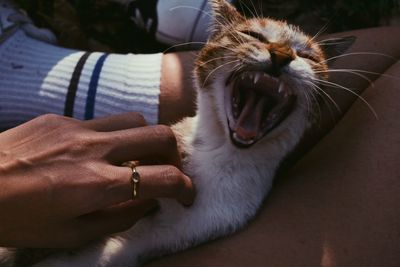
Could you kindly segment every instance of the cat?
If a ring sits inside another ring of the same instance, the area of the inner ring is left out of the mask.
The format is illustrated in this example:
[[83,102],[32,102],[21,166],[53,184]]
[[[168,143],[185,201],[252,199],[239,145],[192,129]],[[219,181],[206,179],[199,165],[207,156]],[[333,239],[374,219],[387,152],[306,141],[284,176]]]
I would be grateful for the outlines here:
[[245,18],[232,6],[223,0],[210,0],[214,17],[210,38],[198,55],[194,72],[196,86],[198,90],[198,111],[195,117],[186,119],[172,126],[184,159],[183,170],[192,178],[197,190],[197,196],[193,206],[186,208],[172,200],[160,199],[160,211],[140,221],[128,231],[108,238],[102,242],[73,253],[68,253],[51,256],[35,265],[39,267],[50,266],[72,266],[76,267],[105,266],[137,266],[150,259],[182,250],[235,232],[253,218],[271,189],[275,173],[282,161],[295,147],[305,132],[313,123],[315,103],[309,103],[313,99],[317,99],[316,81],[327,79],[326,56],[318,43],[295,27],[284,22],[265,18]]

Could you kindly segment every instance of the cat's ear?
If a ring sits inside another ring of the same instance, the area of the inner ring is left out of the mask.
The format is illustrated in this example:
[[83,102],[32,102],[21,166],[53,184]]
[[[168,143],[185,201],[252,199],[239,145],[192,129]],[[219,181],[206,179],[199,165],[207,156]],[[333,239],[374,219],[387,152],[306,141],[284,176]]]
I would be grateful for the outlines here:
[[231,4],[224,0],[209,0],[212,7],[213,15],[213,19],[211,29],[214,34],[215,34],[227,27],[234,25],[234,24],[245,20],[245,19]]
[[333,59],[338,56],[342,54],[353,45],[353,44],[356,40],[356,36],[345,36],[347,37],[331,38],[325,40],[319,41],[319,45],[322,49],[324,52],[327,59]]

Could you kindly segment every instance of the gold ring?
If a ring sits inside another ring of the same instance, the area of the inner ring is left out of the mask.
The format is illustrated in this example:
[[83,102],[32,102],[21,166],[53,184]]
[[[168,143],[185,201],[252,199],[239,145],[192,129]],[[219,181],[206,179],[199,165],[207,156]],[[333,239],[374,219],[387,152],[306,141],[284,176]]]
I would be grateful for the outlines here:
[[137,166],[133,166],[132,168],[131,166],[132,172],[131,179],[133,186],[133,199],[137,199],[138,197],[139,191],[138,193],[140,178],[141,178],[139,173],[137,172],[136,167]]
[[124,163],[123,166],[129,167],[132,171],[131,177],[130,177],[133,189],[132,195],[132,199],[137,199],[139,194],[139,185],[140,179],[141,177],[136,168],[136,164],[133,162],[126,162],[128,163]]

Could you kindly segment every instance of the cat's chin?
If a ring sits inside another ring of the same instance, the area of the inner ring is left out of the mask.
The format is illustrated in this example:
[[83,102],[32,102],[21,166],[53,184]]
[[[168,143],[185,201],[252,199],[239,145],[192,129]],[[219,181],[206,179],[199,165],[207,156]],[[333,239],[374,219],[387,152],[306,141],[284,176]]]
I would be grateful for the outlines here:
[[266,136],[270,132],[283,122],[288,116],[293,108],[296,98],[292,90],[280,79],[262,71],[244,71],[242,72],[233,74],[228,78],[227,83],[232,88],[230,93],[226,94],[225,103],[227,118],[231,141],[237,147],[242,148],[246,148],[250,147]]

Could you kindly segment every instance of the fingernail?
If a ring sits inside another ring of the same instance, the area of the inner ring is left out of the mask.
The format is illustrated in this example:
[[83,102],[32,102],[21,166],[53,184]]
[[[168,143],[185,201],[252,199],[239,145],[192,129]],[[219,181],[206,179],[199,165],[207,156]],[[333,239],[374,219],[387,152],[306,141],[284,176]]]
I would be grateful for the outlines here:
[[181,203],[186,207],[193,205],[195,199],[196,193],[195,189],[193,188],[192,190],[188,190],[184,191],[184,192],[181,199]]
[[[186,207],[193,205],[194,200],[196,196],[196,191],[194,187],[193,183],[190,182],[190,186],[188,186],[188,189],[184,190],[181,194],[180,201],[178,202],[180,202]],[[188,181],[192,181],[191,180],[188,176]]]
[[192,205],[194,201],[194,197],[192,193],[189,195],[188,193],[186,196],[182,197],[181,202],[183,205],[187,207]]

